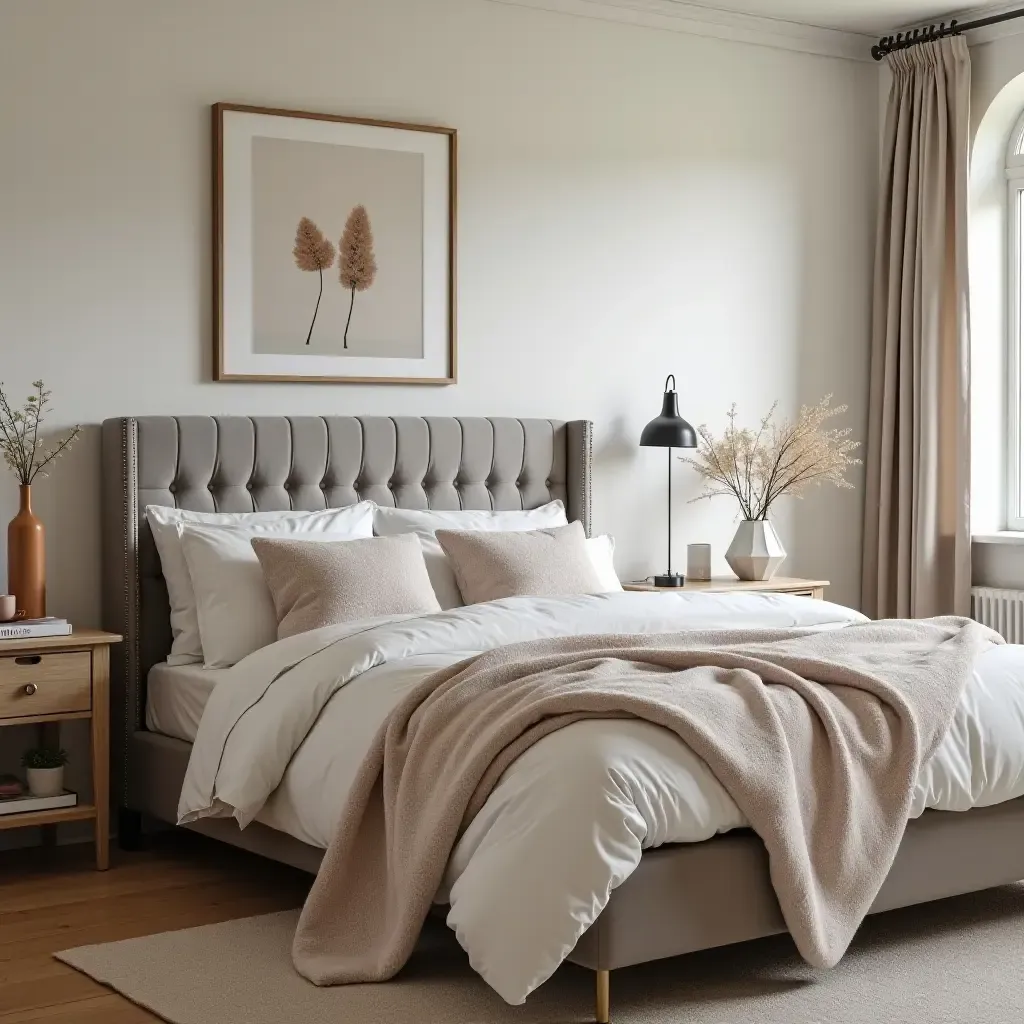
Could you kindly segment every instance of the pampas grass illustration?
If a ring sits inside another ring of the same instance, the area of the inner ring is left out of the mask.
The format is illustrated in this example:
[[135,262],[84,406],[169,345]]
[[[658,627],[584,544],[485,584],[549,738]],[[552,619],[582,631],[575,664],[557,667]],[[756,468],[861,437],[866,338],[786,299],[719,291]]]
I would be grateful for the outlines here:
[[335,248],[332,242],[327,239],[312,220],[303,216],[298,223],[293,254],[297,268],[307,272],[319,272],[320,284],[316,305],[305,344],[309,345],[316,319],[323,290],[323,271],[331,267],[335,258]]
[[361,204],[352,209],[347,219],[339,247],[339,279],[342,286],[349,289],[351,293],[349,310],[344,332],[343,347],[347,349],[347,340],[356,292],[368,289],[374,282],[377,270],[373,247],[373,236],[369,217],[365,207]]

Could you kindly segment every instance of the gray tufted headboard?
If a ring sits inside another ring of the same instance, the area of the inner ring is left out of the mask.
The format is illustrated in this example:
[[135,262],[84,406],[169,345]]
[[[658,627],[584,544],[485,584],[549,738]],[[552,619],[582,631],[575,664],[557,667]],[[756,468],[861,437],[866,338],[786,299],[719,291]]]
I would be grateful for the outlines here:
[[147,504],[163,504],[202,511],[315,510],[371,499],[382,505],[411,508],[504,510],[535,507],[557,498],[564,500],[570,520],[579,519],[590,534],[591,423],[535,419],[425,417],[152,417],[107,419],[102,426],[103,504],[103,625],[126,638],[112,665],[112,719],[116,764],[127,737],[144,726],[146,673],[170,650],[169,604],[156,550],[144,513]]

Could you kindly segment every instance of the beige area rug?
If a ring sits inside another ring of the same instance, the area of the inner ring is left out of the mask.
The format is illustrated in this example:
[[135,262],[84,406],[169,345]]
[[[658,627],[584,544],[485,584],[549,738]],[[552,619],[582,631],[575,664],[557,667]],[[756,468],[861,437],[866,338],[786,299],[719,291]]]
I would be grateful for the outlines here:
[[[786,936],[695,954],[611,973],[612,1021],[616,1024],[950,1024],[1021,1024],[1024,1014],[1024,885],[1017,885],[870,917],[844,961],[831,972],[815,971],[800,960]],[[288,952],[297,912],[286,912],[61,952],[58,958],[176,1024],[514,1024],[570,1024],[592,1020],[593,974],[568,964],[518,1008],[505,1005],[472,971],[450,932],[440,922],[429,925],[418,953],[398,978],[385,984],[316,989],[293,972]]]

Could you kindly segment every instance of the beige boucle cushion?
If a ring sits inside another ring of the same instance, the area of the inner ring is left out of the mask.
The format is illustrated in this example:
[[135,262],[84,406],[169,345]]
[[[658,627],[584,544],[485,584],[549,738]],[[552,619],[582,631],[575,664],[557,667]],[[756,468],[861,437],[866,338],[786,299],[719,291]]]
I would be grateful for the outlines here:
[[474,603],[514,596],[552,596],[599,593],[604,590],[587,549],[585,532],[578,521],[566,526],[524,531],[483,532],[437,530],[436,538],[448,558],[464,601]]
[[279,639],[332,624],[389,615],[422,614],[441,611],[430,583],[419,541],[413,534],[396,537],[334,542],[322,542],[253,538],[252,545],[260,564],[277,613]]

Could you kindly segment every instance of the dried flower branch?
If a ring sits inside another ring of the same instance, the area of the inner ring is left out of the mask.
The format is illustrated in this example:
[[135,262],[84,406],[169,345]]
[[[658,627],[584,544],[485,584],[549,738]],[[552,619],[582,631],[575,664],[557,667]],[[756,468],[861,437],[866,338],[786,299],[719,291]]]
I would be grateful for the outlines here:
[[35,393],[28,396],[23,410],[13,409],[0,381],[0,453],[7,464],[14,472],[21,485],[30,485],[39,476],[47,476],[46,467],[56,459],[62,456],[80,434],[81,426],[77,425],[65,437],[49,446],[39,441],[39,431],[45,416],[51,392],[45,390],[43,380],[33,381]]
[[788,494],[799,496],[809,484],[831,483],[841,488],[854,487],[844,476],[846,468],[861,462],[848,454],[861,444],[850,439],[852,428],[828,429],[823,425],[830,419],[847,411],[847,405],[830,407],[832,395],[826,395],[816,406],[802,407],[796,422],[774,422],[777,401],[762,420],[757,431],[736,427],[736,404],[728,411],[729,425],[720,439],[716,439],[705,425],[700,425],[697,455],[681,459],[694,467],[706,483],[705,490],[695,501],[723,494],[735,497],[745,520],[765,520],[776,499]]
[[376,278],[377,266],[373,249],[373,235],[366,207],[360,204],[352,209],[346,221],[339,247],[339,278],[341,285],[351,291],[350,306],[344,332],[343,347],[347,349],[347,338],[353,310],[355,293],[370,288]]
[[335,257],[335,248],[332,242],[327,239],[312,220],[306,217],[301,217],[297,228],[293,254],[297,268],[307,272],[319,272],[319,290],[317,302],[305,343],[309,346],[323,291],[323,271],[333,264]]

